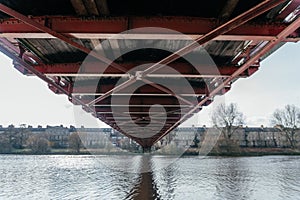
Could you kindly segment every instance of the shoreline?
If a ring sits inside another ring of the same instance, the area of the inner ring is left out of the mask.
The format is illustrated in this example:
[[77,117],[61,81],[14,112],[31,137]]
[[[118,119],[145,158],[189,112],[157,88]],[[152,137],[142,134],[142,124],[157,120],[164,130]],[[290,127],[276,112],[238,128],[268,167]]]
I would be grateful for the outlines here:
[[[300,150],[298,149],[282,148],[241,148],[240,151],[232,152],[217,152],[213,151],[207,154],[207,156],[211,156],[213,157],[217,156],[228,157],[239,157],[262,156],[282,155],[293,156],[300,156]],[[78,153],[77,152],[69,151],[59,151],[59,150],[42,153],[34,153],[30,151],[27,151],[23,150],[25,151],[20,151],[1,153],[0,154],[9,155],[143,155],[143,153],[141,152],[121,152],[115,151],[111,152],[89,151],[85,150]],[[180,157],[195,156],[201,156],[201,154],[198,149],[190,149],[180,155]],[[151,155],[166,156],[173,156],[177,155],[178,156],[179,154],[173,153],[175,154],[169,153],[151,153]]]
[[212,156],[223,156],[234,157],[232,156],[239,157],[243,157],[258,156],[262,156],[281,155],[300,155],[300,151],[299,149],[283,148],[265,148],[257,147],[251,148],[247,147],[249,148],[240,148],[239,151],[229,152],[211,152],[207,155]]

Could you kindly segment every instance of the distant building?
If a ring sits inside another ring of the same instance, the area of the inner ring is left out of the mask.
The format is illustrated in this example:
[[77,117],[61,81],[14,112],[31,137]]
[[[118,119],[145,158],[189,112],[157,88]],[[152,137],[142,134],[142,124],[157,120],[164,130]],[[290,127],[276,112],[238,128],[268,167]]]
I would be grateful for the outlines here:
[[50,143],[50,146],[53,148],[67,148],[69,145],[68,141],[70,133],[69,128],[65,127],[61,126],[47,126],[47,128],[45,130],[44,134],[46,138]]
[[111,128],[86,128],[82,127],[80,128],[76,128],[70,131],[70,133],[72,133],[77,132],[79,135],[81,139],[84,146],[84,147],[89,148],[104,148],[107,144],[109,142],[108,139],[111,133]]
[[[284,132],[278,128],[276,127],[266,127],[260,126],[262,127],[241,127],[236,130],[232,137],[233,140],[237,141],[240,146],[243,147],[284,147],[282,148],[290,147],[290,144]],[[300,130],[297,130],[296,135],[296,140],[300,142]]]
[[176,128],[175,131],[171,132],[169,136],[166,136],[164,142],[169,142],[173,141],[176,145],[176,146],[186,148],[192,145],[194,145],[194,139],[196,139],[196,138],[200,141],[203,139],[205,131],[206,131],[206,127],[178,127],[180,128]]
[[[49,142],[52,148],[69,148],[69,136],[73,133],[77,131],[85,148],[104,148],[110,145],[127,149],[137,148],[138,144],[131,139],[125,136],[119,132],[111,128],[86,128],[84,127],[76,128],[72,126],[68,127],[58,126],[48,126],[44,128],[41,126],[36,127],[28,126],[27,128],[23,127],[15,127],[11,125],[7,127],[0,126],[0,138],[8,137],[10,141],[12,141],[15,146],[26,146],[26,139],[31,135],[38,135],[47,139]],[[270,128],[261,126],[262,127],[239,127],[232,136],[232,139],[238,143],[240,147],[291,147],[288,139],[281,129],[277,127]],[[157,149],[171,143],[179,147],[186,148],[195,144],[195,140],[204,141],[205,137],[215,129],[204,127],[179,127],[162,139],[156,144]],[[297,130],[296,137],[296,141],[300,142],[300,130]]]

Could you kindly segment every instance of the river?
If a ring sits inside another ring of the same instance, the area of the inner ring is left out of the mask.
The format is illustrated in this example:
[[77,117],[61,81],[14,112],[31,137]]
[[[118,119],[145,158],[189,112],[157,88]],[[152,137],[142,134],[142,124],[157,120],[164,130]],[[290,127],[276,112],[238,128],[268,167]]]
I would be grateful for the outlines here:
[[300,157],[294,156],[235,157],[187,157],[176,159],[166,156],[121,156],[57,155],[0,155],[0,199],[28,199],[32,200],[39,199],[101,199],[105,200],[114,199],[132,199],[136,200],[153,199],[176,199],[181,200],[206,199],[211,200],[220,199],[238,199],[251,200],[258,199],[269,200],[289,199],[293,200],[300,199]]

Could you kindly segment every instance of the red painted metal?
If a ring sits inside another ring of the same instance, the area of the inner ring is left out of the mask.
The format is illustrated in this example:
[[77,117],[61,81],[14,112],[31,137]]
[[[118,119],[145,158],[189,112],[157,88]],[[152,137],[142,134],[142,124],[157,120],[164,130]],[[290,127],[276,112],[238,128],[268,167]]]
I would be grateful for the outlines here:
[[[129,100],[130,105],[124,105],[126,106],[130,106],[139,105],[142,107],[145,105],[161,104],[164,105],[181,105],[191,106],[195,105],[190,103],[191,102],[185,102],[188,100],[193,100],[193,98],[191,97],[186,97],[186,99],[182,100],[172,96],[158,97],[160,96],[150,96],[146,97],[136,96],[131,96],[130,101]],[[111,98],[112,97],[108,98],[96,103],[95,106],[101,106],[99,105],[106,106],[114,106],[114,105],[110,105]],[[114,100],[116,105],[123,105],[125,101],[128,97],[120,96],[119,96]],[[83,99],[80,100],[85,103],[88,103],[88,99],[83,98]]]
[[[4,38],[0,38],[0,43],[8,49],[16,56],[20,57],[21,58],[26,62],[28,63],[32,63],[32,58],[36,63],[37,64],[42,64],[42,62],[39,58],[32,54],[28,55],[28,52],[26,52],[20,48],[20,47],[17,43],[13,43]],[[15,62],[14,67],[23,74],[27,74],[30,73],[27,69],[22,66],[22,65],[16,63]]]
[[[270,42],[261,49],[257,54],[252,57],[235,72],[228,78],[219,86],[215,89],[206,97],[201,101],[199,103],[197,106],[202,106],[206,101],[210,99],[222,89],[227,85],[241,73],[246,70],[251,65],[252,65],[260,59],[260,57],[268,52],[287,37],[289,35],[293,32],[300,27],[300,18],[298,18],[278,35],[276,40]],[[191,113],[186,113],[182,118],[171,127],[163,134],[156,140],[153,142],[156,142],[162,138],[171,131],[183,121],[181,120],[187,119],[187,116]],[[189,112],[194,112],[196,108],[194,108]]]
[[279,19],[284,19],[291,13],[297,9],[300,5],[300,0],[292,0],[277,17]]
[[[20,20],[29,25],[41,31],[49,34],[65,42],[82,51],[102,61],[116,69],[120,70],[125,73],[127,73],[127,70],[121,66],[115,63],[109,59],[93,51],[92,51],[84,46],[75,42],[69,38],[43,25],[12,9],[0,3],[0,10],[5,13],[15,18]],[[131,79],[126,83],[122,84],[115,88],[109,93],[105,94],[98,98],[104,99],[117,89],[119,89],[123,88],[132,83],[135,82],[135,79]],[[93,105],[97,100],[90,102],[87,106]]]
[[[78,84],[80,85],[75,85],[70,91],[73,95],[82,96],[88,96],[92,94],[93,95],[97,96],[102,95],[110,90],[114,88],[115,84],[113,81],[110,83],[106,83],[100,84],[97,88],[93,85],[89,85],[83,84],[85,85]],[[144,85],[137,89],[134,94],[132,94],[125,92],[121,93],[121,91],[118,96],[127,95],[132,95],[132,96],[140,94],[143,95],[143,94],[147,94],[151,96],[155,95],[159,96],[166,93],[160,90],[149,85]],[[182,86],[177,86],[177,90],[183,94],[187,94],[186,96],[188,96],[188,94],[192,95],[205,95],[207,92],[206,84],[204,82],[200,82],[200,83],[196,85],[193,87],[194,91],[194,93],[189,92],[191,91],[186,91],[186,88]],[[68,85],[63,87],[68,88]]]
[[232,30],[238,27],[265,12],[285,1],[285,0],[272,1],[266,0],[247,11],[234,18],[213,30],[203,36],[198,38],[193,42],[187,46],[181,49],[157,63],[150,67],[146,70],[143,73],[143,75],[149,74],[154,72],[161,68],[161,67],[170,63],[185,55],[201,45],[211,40],[216,37]]
[[[194,35],[202,35],[214,30],[215,27],[219,26],[219,21],[215,19],[207,19],[196,17],[178,17],[174,16],[164,17],[115,17],[90,19],[71,16],[42,16],[40,17],[31,17],[29,22],[37,24],[45,30],[40,30],[17,19],[3,19],[0,23],[1,35],[6,37],[23,38],[47,38],[56,37],[57,33],[64,36],[64,38],[70,38],[74,37],[90,39],[95,38],[105,39],[128,30],[128,23],[132,24],[131,28],[154,27],[160,27],[175,30],[184,34]],[[225,33],[228,37],[219,38],[225,40],[268,40],[272,39],[285,28],[289,24],[267,23],[252,22],[243,24],[236,28]],[[155,38],[160,39],[154,35],[161,34],[166,34],[161,32],[155,33],[151,33],[141,31],[136,33],[136,37],[139,38],[138,35],[147,34],[147,39],[151,39],[151,35]],[[44,26],[47,20],[49,28]],[[51,32],[47,33],[46,29],[51,30]]]
[[126,73],[126,70],[116,64],[112,61],[105,57],[101,56],[101,55],[94,52],[84,46],[57,32],[45,26],[26,16],[21,14],[18,12],[8,7],[1,3],[0,4],[0,11],[1,11],[13,17],[22,21],[32,27],[36,29],[49,34],[69,44],[83,52],[84,52],[93,56],[117,69],[118,69]]
[[[105,63],[87,63],[83,66],[81,66],[81,63],[73,63],[55,64],[51,64],[35,65],[34,68],[43,73],[48,75],[55,74],[68,74],[71,76],[77,74],[82,74],[84,77],[84,74],[93,74],[101,76],[99,73],[99,69],[107,67]],[[197,69],[201,68],[202,75],[211,75],[218,76],[218,75],[225,76],[229,76],[240,67],[238,66],[219,66],[218,69],[219,74],[216,74],[215,67],[209,66],[205,66],[201,65],[199,66],[195,66]],[[195,71],[193,66],[187,63],[175,62],[168,64],[168,66],[176,70],[183,76],[186,74],[198,75],[197,71]],[[137,66],[148,64],[145,62],[127,62],[123,63],[117,63],[121,66],[127,70],[130,70]],[[123,74],[121,71],[114,68],[108,67],[104,74]],[[159,74],[163,74],[170,71],[163,68],[156,73]],[[257,70],[258,66],[250,67]],[[245,73],[241,76],[246,76],[249,74]],[[80,68],[80,73],[79,71]]]
[[177,99],[190,105],[191,105],[195,104],[193,103],[180,95],[175,93],[167,88],[165,88],[155,83],[144,78],[141,80],[147,84],[152,86],[153,87],[158,89],[168,94],[173,94],[171,95],[177,98]]
[[[139,107],[141,108],[135,107],[130,107],[130,111],[131,113],[140,112],[145,113],[149,113],[149,108],[151,107],[147,106],[149,107]],[[112,113],[111,107],[95,107],[95,111],[98,113]],[[180,112],[181,110],[181,109],[177,107],[179,106],[175,107],[167,107],[165,108],[167,113],[173,113]],[[201,107],[197,108],[200,109],[197,111],[201,110]],[[185,110],[184,113],[186,113]],[[196,111],[195,112],[196,114]]]
[[[163,66],[168,64],[174,61],[195,49],[196,48],[205,43],[220,35],[230,31],[249,21],[257,16],[278,5],[285,0],[266,0],[261,3],[255,6],[251,9],[243,13],[229,21],[219,26],[215,29],[204,35],[198,38],[193,42],[189,45],[177,51],[159,62],[158,62],[142,72],[141,71],[141,76],[146,76],[144,75],[150,74],[158,70]],[[117,92],[129,86],[137,80],[137,76],[131,78],[127,81],[117,86],[113,89],[102,96],[95,99],[88,104],[90,106],[106,98],[114,92]]]

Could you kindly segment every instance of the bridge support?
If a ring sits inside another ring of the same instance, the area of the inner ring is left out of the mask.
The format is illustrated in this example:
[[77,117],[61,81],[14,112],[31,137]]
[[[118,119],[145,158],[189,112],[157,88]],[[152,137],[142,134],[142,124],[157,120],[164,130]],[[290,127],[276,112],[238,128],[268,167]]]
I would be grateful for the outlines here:
[[153,146],[144,146],[146,147],[142,147],[143,153],[151,153],[151,147]]

